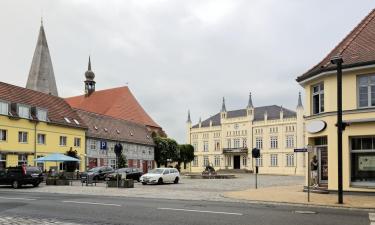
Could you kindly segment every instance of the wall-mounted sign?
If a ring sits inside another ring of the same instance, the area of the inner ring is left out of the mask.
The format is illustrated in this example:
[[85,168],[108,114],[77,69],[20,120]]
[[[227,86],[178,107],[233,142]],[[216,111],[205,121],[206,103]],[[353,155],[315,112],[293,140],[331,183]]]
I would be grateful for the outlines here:
[[326,127],[326,122],[321,120],[315,120],[317,121],[312,121],[307,124],[306,126],[306,130],[310,133],[317,133],[324,130]]
[[107,150],[107,142],[105,141],[100,141],[100,149],[103,150]]

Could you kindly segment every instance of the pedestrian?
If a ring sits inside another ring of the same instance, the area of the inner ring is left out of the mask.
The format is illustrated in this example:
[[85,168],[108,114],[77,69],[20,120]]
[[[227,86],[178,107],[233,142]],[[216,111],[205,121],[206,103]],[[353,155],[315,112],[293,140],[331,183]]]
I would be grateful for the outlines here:
[[313,187],[315,188],[319,187],[318,182],[318,161],[316,155],[314,155],[311,161],[311,175],[313,183]]

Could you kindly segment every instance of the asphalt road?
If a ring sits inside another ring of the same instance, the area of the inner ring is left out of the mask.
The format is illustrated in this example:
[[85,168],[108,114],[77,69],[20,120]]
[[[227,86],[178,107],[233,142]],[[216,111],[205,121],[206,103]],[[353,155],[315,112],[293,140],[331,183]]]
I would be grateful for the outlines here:
[[240,224],[269,225],[339,225],[369,225],[369,212],[343,209],[316,208],[308,207],[239,203],[198,201],[152,199],[121,197],[106,197],[82,195],[73,195],[42,193],[29,193],[0,191],[0,225],[7,224],[104,224],[168,225],[185,224],[224,225]]

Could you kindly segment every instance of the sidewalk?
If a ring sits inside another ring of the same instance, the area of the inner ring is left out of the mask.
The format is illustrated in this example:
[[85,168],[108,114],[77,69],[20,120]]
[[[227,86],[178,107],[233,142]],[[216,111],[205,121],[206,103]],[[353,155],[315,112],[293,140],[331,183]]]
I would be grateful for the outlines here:
[[283,203],[300,204],[313,205],[330,206],[339,207],[354,208],[375,209],[375,196],[370,196],[354,195],[344,194],[344,205],[337,204],[337,194],[322,194],[310,193],[310,202],[307,201],[307,193],[302,191],[302,185],[293,185],[291,186],[286,186],[268,187],[257,189],[248,189],[243,191],[227,192],[224,195],[224,197],[241,200]]

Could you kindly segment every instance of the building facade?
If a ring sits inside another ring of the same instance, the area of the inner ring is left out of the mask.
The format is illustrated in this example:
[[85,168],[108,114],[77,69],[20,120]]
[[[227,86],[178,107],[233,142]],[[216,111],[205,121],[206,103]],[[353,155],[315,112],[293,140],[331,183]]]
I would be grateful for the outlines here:
[[[294,148],[300,147],[304,147],[304,136],[303,108],[300,96],[296,112],[276,105],[257,107],[253,106],[251,94],[246,108],[227,112],[224,97],[221,111],[215,115],[193,126],[191,121],[189,112],[187,123],[187,143],[193,145],[196,157],[189,167],[191,172],[202,172],[206,165],[211,165],[216,169],[241,169],[253,171],[255,165],[259,165],[259,173],[268,174],[304,174],[305,168],[305,153],[294,153]],[[251,151],[254,147],[260,149],[261,157],[256,160],[252,158]]]
[[136,167],[146,172],[154,166],[154,144],[151,136],[151,132],[143,125],[107,116],[81,110],[76,110],[77,113],[88,126],[88,129],[86,133],[86,160],[88,168],[91,168],[99,166],[111,166],[112,168],[116,168],[116,156],[114,150],[114,146],[119,143],[123,146],[123,153],[127,160],[129,167]]
[[77,151],[77,154],[81,160],[80,167],[81,171],[85,169],[85,161],[83,160],[85,156],[85,135],[86,125],[69,105],[61,98],[55,96],[32,90],[0,82],[0,168],[21,165],[35,165],[47,170],[51,168],[58,169],[56,163],[35,163],[34,159],[40,157],[53,153],[60,153],[64,154],[71,149]]
[[342,94],[343,104],[343,121],[348,125],[343,132],[343,156],[342,160],[343,166],[343,188],[347,191],[375,191],[375,83],[375,39],[372,35],[375,31],[375,10],[373,10],[359,25],[320,62],[306,73],[297,78],[300,85],[304,87],[306,95],[306,143],[315,150],[311,155],[316,155],[319,161],[319,184],[326,187],[330,190],[337,190],[338,184],[337,126],[337,78],[336,67],[329,61],[335,56],[341,56],[343,60]]

